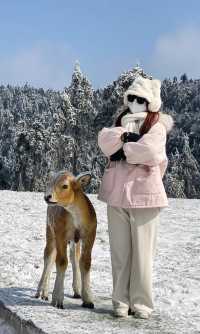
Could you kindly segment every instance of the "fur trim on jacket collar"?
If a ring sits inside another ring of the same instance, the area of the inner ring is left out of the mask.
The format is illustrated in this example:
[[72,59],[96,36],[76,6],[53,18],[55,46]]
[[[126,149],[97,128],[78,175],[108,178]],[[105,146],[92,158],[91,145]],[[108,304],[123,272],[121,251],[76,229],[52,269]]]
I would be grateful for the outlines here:
[[[158,122],[162,123],[165,127],[168,134],[172,129],[174,125],[174,121],[171,115],[163,113],[164,112],[159,112],[159,118]],[[117,115],[115,119],[114,120],[113,126],[115,126],[116,121],[123,113],[125,114],[130,112],[126,111],[127,110],[127,106],[125,106],[123,105],[122,107],[118,109]]]
[[160,112],[159,113],[159,121],[157,121],[161,123],[165,126],[167,133],[171,131],[174,125],[174,121],[171,115]]

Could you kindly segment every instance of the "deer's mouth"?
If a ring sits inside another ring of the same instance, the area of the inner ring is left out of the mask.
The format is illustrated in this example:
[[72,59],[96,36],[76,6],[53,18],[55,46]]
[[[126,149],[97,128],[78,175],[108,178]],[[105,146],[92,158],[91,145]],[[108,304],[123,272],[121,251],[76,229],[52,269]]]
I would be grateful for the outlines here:
[[57,202],[54,202],[49,200],[45,200],[45,202],[49,205],[57,205]]

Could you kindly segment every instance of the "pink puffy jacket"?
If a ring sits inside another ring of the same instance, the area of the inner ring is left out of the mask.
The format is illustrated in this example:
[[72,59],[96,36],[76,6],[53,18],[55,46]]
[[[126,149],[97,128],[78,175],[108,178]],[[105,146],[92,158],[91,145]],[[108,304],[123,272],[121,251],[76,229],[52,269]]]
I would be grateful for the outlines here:
[[104,154],[108,157],[117,151],[123,146],[124,152],[126,157],[126,161],[109,161],[105,169],[99,192],[98,199],[105,202],[109,205],[124,208],[131,208],[164,207],[168,205],[168,201],[162,180],[164,174],[167,166],[166,145],[166,133],[170,131],[173,125],[173,121],[171,116],[160,113],[159,122],[152,127],[147,134],[143,135],[141,139],[136,142],[123,143],[120,138],[121,134],[127,131],[124,127],[118,127],[104,128],[99,132],[98,139],[99,146]]

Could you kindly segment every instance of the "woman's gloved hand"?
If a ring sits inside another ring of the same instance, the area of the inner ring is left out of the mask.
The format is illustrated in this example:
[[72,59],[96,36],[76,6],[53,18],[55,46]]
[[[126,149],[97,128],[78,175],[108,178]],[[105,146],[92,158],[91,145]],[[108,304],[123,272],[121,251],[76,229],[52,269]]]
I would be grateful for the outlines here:
[[110,160],[113,161],[127,160],[126,159],[126,157],[124,153],[123,148],[120,149],[116,152],[110,156]]
[[[131,142],[137,142],[142,136],[136,133],[130,132],[126,132],[121,135],[121,139],[124,143]],[[110,156],[110,160],[113,161],[127,160],[126,159],[126,157],[124,153],[123,148],[122,148]]]
[[142,136],[139,134],[132,132],[125,132],[121,135],[121,139],[124,143],[131,142],[137,142]]

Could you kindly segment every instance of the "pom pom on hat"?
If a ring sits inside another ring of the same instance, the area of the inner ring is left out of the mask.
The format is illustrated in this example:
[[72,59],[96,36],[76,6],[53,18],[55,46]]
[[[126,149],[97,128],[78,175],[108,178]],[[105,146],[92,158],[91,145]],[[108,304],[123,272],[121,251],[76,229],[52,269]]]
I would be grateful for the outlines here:
[[150,79],[139,76],[134,81],[124,94],[124,105],[128,107],[128,102],[127,97],[129,94],[144,98],[149,102],[148,106],[148,110],[151,112],[157,112],[160,110],[161,104],[161,100],[160,93],[161,83],[160,81],[156,79],[150,80]]

